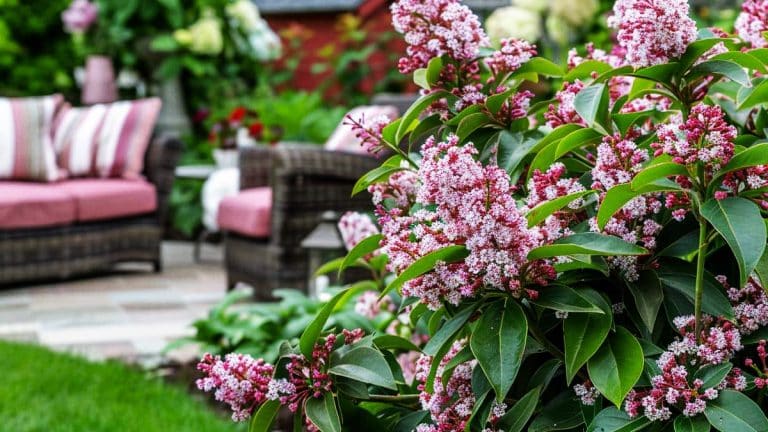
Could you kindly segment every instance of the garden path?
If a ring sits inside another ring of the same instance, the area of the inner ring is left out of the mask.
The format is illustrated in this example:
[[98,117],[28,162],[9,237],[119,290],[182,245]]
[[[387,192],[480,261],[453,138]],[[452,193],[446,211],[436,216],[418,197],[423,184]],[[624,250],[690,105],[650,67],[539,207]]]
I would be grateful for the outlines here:
[[[122,266],[119,273],[110,275],[50,284],[0,290],[0,339],[36,342],[54,349],[75,352],[95,360],[114,358],[153,367],[163,360],[161,352],[168,342],[192,332],[190,325],[194,320],[205,316],[210,307],[222,298],[226,291],[226,275],[221,264],[222,248],[206,245],[203,249],[202,262],[193,263],[191,243],[163,242],[164,271],[159,274],[148,272],[145,266]],[[167,358],[183,361],[192,359],[197,353],[195,347],[188,346],[167,354]]]

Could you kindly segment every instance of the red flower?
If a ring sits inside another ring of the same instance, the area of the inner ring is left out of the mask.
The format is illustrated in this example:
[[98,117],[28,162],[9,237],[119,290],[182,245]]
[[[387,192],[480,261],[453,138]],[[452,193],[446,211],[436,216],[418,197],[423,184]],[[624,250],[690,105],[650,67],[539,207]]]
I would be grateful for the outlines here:
[[228,118],[230,122],[238,122],[242,121],[245,116],[246,116],[247,112],[246,108],[242,106],[238,106],[230,112],[229,117],[230,118]]
[[255,122],[249,126],[248,130],[251,137],[259,138],[262,134],[264,129],[264,127],[263,123],[259,122]]

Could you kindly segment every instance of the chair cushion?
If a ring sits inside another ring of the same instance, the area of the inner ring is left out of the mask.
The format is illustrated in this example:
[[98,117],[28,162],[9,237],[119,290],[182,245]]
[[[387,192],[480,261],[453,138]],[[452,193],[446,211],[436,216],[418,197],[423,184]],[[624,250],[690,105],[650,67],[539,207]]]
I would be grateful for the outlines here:
[[157,209],[157,200],[155,188],[153,184],[143,180],[107,179],[71,179],[52,185],[55,189],[72,197],[76,207],[75,220],[81,222],[100,220],[132,216],[150,213]]
[[161,105],[159,97],[130,101],[125,101],[74,108],[65,106],[57,119],[53,139],[59,166],[67,171],[71,177],[95,176],[103,178],[112,177],[121,177],[129,179],[140,178],[143,168],[144,158]]
[[350,125],[348,117],[363,124],[368,123],[380,116],[384,116],[394,121],[398,116],[398,112],[396,106],[386,105],[374,105],[372,106],[362,106],[352,109],[344,118],[334,131],[330,138],[325,142],[324,149],[331,151],[337,151],[364,155],[368,154],[368,150],[363,146]]
[[72,196],[50,184],[25,182],[1,181],[0,186],[0,229],[36,228],[41,227],[68,225],[75,221],[76,209],[75,202]]
[[17,98],[0,98],[0,179],[21,180],[53,181],[61,178],[62,174],[56,164],[52,140],[53,125],[55,116],[63,102],[63,97],[59,94],[41,97]]
[[218,225],[222,230],[235,232],[249,237],[266,238],[270,235],[271,212],[272,206],[272,190],[268,186],[242,190],[238,195],[224,198],[220,203],[217,219]]

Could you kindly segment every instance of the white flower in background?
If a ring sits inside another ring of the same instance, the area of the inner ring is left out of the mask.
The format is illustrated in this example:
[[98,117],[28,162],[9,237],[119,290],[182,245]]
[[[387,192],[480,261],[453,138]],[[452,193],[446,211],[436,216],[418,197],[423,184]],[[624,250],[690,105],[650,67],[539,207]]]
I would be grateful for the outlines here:
[[249,0],[237,0],[236,2],[227,6],[226,12],[234,27],[239,27],[246,35],[249,44],[255,57],[262,62],[279,58],[281,54],[281,43],[280,39],[261,16],[257,7]]
[[538,12],[544,12],[549,6],[551,0],[512,0],[511,4],[514,6]]
[[519,7],[511,6],[497,9],[487,18],[485,25],[487,33],[491,41],[494,45],[498,45],[501,39],[511,38],[524,39],[532,42],[539,39],[542,31],[541,18],[537,12]]
[[223,48],[223,38],[221,30],[221,24],[212,11],[206,11],[199,20],[186,29],[182,29],[174,31],[174,39],[181,45],[186,47],[191,51],[198,54],[215,55],[220,54]]
[[551,39],[561,45],[565,45],[570,41],[571,30],[570,25],[557,15],[548,15],[546,19],[545,25],[547,33]]
[[239,0],[226,7],[226,14],[231,18],[245,31],[249,33],[255,31],[260,27],[262,19],[258,9],[250,0]]
[[570,25],[577,28],[589,24],[593,19],[598,10],[599,6],[598,0],[551,0],[550,13],[556,16]]

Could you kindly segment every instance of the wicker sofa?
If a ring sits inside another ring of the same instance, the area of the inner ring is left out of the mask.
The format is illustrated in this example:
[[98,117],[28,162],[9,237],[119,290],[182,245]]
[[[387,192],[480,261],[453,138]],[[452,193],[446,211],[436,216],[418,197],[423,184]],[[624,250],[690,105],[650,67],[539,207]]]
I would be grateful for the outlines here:
[[[122,198],[120,193],[129,193],[139,185],[115,188],[113,193],[101,185],[101,201],[88,199],[86,182],[69,184],[74,201],[73,217],[61,219],[56,223],[35,223],[31,220],[39,216],[45,205],[50,207],[51,203],[30,202],[23,194],[24,187],[45,197],[47,189],[61,196],[59,188],[67,187],[66,183],[38,184],[0,181],[0,216],[6,217],[5,224],[0,226],[0,286],[5,286],[36,281],[54,280],[109,270],[116,263],[134,261],[151,263],[156,271],[161,271],[160,241],[167,212],[167,204],[174,177],[174,169],[183,148],[179,140],[168,137],[154,137],[146,154],[144,173],[147,182],[142,181],[143,195]],[[118,211],[117,207],[132,206],[126,200],[139,201],[139,210]],[[24,215],[31,217],[29,226],[24,226]],[[91,186],[100,180],[87,180]],[[83,217],[88,211],[93,217]],[[119,187],[119,179],[112,184]],[[98,217],[112,213],[112,217]],[[13,216],[15,224],[8,222]]]
[[261,194],[261,198],[272,202],[264,202],[264,210],[270,212],[266,219],[269,225],[258,235],[245,235],[225,228],[224,245],[228,284],[231,289],[239,281],[253,286],[255,295],[258,299],[269,300],[274,289],[287,287],[305,289],[307,282],[307,252],[300,247],[300,243],[317,225],[324,211],[371,210],[370,194],[362,193],[350,198],[350,193],[354,184],[361,175],[377,166],[381,161],[369,156],[328,151],[316,146],[287,143],[282,143],[275,148],[259,147],[242,149],[240,154],[241,190],[254,192],[258,196],[260,192],[272,192],[267,194]]

